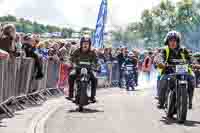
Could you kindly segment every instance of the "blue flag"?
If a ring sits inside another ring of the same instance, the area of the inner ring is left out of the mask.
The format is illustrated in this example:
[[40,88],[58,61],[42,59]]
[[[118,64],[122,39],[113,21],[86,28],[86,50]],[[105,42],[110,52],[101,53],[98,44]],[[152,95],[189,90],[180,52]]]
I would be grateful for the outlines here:
[[97,21],[96,26],[96,30],[93,37],[93,43],[95,48],[103,48],[103,41],[104,31],[107,15],[107,0],[102,0],[101,6],[100,7]]

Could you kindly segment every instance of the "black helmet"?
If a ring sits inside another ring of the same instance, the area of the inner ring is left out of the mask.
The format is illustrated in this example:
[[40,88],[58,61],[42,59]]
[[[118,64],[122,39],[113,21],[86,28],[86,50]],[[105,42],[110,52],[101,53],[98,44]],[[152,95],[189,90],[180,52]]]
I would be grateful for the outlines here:
[[165,45],[168,45],[169,40],[173,39],[177,39],[176,40],[179,47],[181,39],[181,34],[179,32],[175,31],[171,31],[169,32],[168,32],[166,36],[164,41]]
[[92,42],[90,37],[82,37],[80,40],[80,45],[81,49],[84,42],[88,42],[91,48],[91,46]]

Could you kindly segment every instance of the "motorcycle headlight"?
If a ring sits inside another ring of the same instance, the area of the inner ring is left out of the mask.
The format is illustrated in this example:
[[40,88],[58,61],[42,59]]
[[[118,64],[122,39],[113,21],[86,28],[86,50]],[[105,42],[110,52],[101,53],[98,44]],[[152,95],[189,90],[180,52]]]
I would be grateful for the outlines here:
[[88,73],[88,70],[86,68],[82,68],[81,70],[81,74],[85,74],[84,75]]

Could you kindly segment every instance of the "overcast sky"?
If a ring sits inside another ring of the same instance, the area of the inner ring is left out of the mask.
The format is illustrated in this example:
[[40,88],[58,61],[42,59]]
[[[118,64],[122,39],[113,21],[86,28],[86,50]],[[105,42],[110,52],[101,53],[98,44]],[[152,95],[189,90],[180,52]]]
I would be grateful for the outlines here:
[[[37,21],[41,23],[48,24],[64,26],[72,26],[78,28],[83,26],[87,26],[93,28],[95,27],[96,21],[101,0],[0,0],[0,16],[10,14],[14,15],[18,17],[22,17]],[[114,25],[124,25],[130,22],[135,21],[139,19],[142,11],[147,8],[150,8],[158,3],[162,0],[107,0],[109,1],[108,24],[109,26]],[[172,1],[178,1],[174,0]]]

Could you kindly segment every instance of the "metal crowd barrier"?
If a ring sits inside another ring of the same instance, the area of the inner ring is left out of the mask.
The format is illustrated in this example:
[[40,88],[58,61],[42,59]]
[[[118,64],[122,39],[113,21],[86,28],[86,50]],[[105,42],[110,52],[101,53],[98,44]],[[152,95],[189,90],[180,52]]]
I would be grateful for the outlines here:
[[34,60],[31,58],[15,58],[17,59],[7,60],[0,60],[0,108],[10,117],[14,116],[13,115],[13,111],[8,108],[7,103],[10,102],[14,103],[18,108],[19,109],[24,109],[24,107],[23,106],[19,104],[18,99],[23,98],[27,100],[31,103],[37,103],[33,96],[34,96],[38,95],[42,100],[46,100],[39,93],[46,90],[47,77],[48,61],[43,61],[43,68],[44,78],[40,80],[35,80],[34,77]]
[[18,96],[23,96],[27,94],[28,94],[30,88],[30,84],[33,77],[32,76],[33,71],[34,67],[34,60],[31,58],[22,58],[21,60],[20,69],[17,75],[17,77],[20,77],[16,79],[18,92]]
[[1,104],[4,100],[4,94],[3,96],[4,92],[4,71],[5,65],[5,61],[0,60],[0,102]]
[[[36,80],[34,79],[35,75],[34,59],[30,58],[24,58],[20,57],[12,60],[0,60],[0,107],[10,117],[14,116],[12,109],[11,111],[7,105],[7,102],[13,101],[19,108],[19,109],[23,109],[24,107],[18,103],[21,99],[26,100],[30,103],[33,104],[37,104],[37,99],[45,100],[46,97],[43,94],[45,93],[51,96],[52,95],[50,91],[51,89],[55,89],[62,93],[58,85],[60,77],[61,62],[57,63],[53,61],[42,60],[44,77],[40,80]],[[115,62],[108,62],[103,65],[106,65],[106,72],[96,75],[99,80],[98,88],[99,87],[105,87],[106,85],[110,87],[113,84],[118,84],[119,70],[118,62],[114,61]]]
[[59,94],[63,94],[63,93],[60,89],[58,84],[59,82],[59,78],[60,68],[61,62],[58,62],[51,60],[49,61],[48,62],[47,74],[46,87],[46,91],[50,93],[48,94],[51,94],[51,90],[56,90]]
[[98,62],[100,66],[101,70],[101,73],[97,73],[98,85],[99,88],[105,87],[109,86],[109,73],[108,66],[104,61],[103,59],[99,59]]
[[49,61],[48,63],[47,76],[47,80],[46,87],[49,88],[57,88],[58,87],[59,73],[60,63],[55,62],[53,61]]
[[111,61],[102,63],[104,61],[100,61],[101,67],[103,67],[102,73],[97,74],[98,82],[98,87],[117,87],[119,83],[119,69],[120,71],[119,65],[117,60],[113,60],[111,63]]
[[118,87],[119,81],[119,70],[120,70],[118,61],[116,60],[115,59],[112,63],[112,79],[111,77],[112,86],[116,87],[117,85]]
[[[48,61],[44,60],[42,62],[43,66],[43,70],[42,70],[44,74],[44,77],[40,80],[36,80],[33,78],[31,80],[30,86],[28,92],[28,93],[32,94],[31,93],[39,92],[45,89],[46,89],[47,72],[48,66]],[[32,78],[34,76],[34,72],[33,72],[35,68],[33,68],[32,72],[32,76],[31,76]]]

